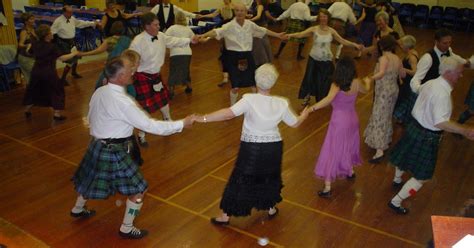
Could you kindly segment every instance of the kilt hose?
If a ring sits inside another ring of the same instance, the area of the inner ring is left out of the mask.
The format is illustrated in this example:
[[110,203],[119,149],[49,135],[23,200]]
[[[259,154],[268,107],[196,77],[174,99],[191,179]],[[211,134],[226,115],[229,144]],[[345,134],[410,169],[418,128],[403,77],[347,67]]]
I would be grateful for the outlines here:
[[136,94],[135,98],[140,105],[149,113],[153,113],[160,109],[168,104],[169,100],[169,94],[167,85],[163,82],[159,73],[154,74],[150,74],[142,72],[136,72],[134,75],[134,85]]
[[86,199],[106,199],[117,192],[123,195],[129,196],[144,192],[148,187],[148,185],[139,169],[139,165],[141,158],[137,158],[136,150],[138,147],[134,141],[135,137],[132,136],[128,138],[111,140],[119,143],[111,142],[107,140],[92,139],[84,156],[72,179],[75,186],[76,191]]
[[427,180],[432,178],[434,173],[437,160],[438,150],[441,138],[442,131],[432,131],[421,126],[416,119],[412,119],[408,124],[405,133],[400,140],[395,146],[390,156],[389,162],[403,171],[407,171],[413,174],[413,177],[418,180]]

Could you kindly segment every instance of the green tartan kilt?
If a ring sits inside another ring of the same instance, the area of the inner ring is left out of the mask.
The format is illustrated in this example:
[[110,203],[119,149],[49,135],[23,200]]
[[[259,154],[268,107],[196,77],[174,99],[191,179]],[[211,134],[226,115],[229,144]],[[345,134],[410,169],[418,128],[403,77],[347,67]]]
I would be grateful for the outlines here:
[[131,141],[118,144],[104,144],[103,141],[93,139],[89,145],[85,155],[74,175],[72,179],[77,192],[87,199],[106,199],[117,192],[121,194],[129,196],[144,192],[148,187],[148,185],[139,169],[137,162],[133,160],[131,154],[129,154]]
[[[287,24],[286,33],[287,34],[296,33],[304,31],[306,28],[305,22],[301,20],[296,19],[292,19],[290,18]],[[305,43],[306,39],[307,38],[290,38],[289,41],[300,43]]]
[[471,110],[474,110],[474,80],[471,84],[471,85],[465,100],[465,104],[469,106],[467,107]]
[[424,128],[414,119],[408,123],[405,133],[400,140],[395,146],[390,156],[390,163],[402,170],[412,173],[414,178],[418,180],[424,180],[431,179],[434,173],[437,160],[438,149],[441,138],[441,132],[434,132]]

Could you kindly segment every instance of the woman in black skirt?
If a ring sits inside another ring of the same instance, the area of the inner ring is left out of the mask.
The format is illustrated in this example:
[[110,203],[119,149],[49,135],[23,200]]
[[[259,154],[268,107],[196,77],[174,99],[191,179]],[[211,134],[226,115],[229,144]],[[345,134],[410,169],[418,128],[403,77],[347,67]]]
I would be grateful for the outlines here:
[[249,216],[253,207],[259,210],[268,210],[268,217],[271,218],[277,215],[278,211],[275,205],[282,200],[281,193],[282,184],[281,173],[281,165],[283,149],[282,139],[279,132],[278,125],[281,121],[292,127],[297,127],[305,120],[310,111],[306,108],[299,117],[293,113],[287,100],[270,94],[270,90],[278,78],[278,73],[272,64],[264,64],[256,70],[255,77],[257,88],[257,93],[244,95],[242,99],[229,108],[222,109],[207,115],[197,117],[196,121],[204,123],[228,120],[244,114],[244,122],[242,131],[240,148],[235,167],[226,186],[221,200],[220,207],[223,211],[221,216],[210,219],[214,225],[227,225],[231,216]]
[[33,55],[35,59],[35,63],[32,70],[30,83],[27,87],[23,102],[25,106],[25,116],[28,120],[32,116],[31,109],[33,106],[52,107],[54,110],[53,120],[57,121],[62,121],[67,118],[60,113],[65,107],[65,97],[64,84],[57,75],[56,68],[56,60],[66,61],[77,55],[77,50],[66,55],[62,54],[55,44],[51,42],[53,38],[49,25],[41,24],[36,30],[38,41],[33,43],[31,49]]

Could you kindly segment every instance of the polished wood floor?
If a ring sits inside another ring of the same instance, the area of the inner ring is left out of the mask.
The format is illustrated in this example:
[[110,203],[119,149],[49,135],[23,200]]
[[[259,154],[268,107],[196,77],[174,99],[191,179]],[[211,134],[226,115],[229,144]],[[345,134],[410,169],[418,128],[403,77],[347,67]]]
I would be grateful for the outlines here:
[[[334,196],[330,199],[318,198],[315,193],[322,187],[322,182],[314,177],[313,170],[327,129],[331,108],[314,113],[298,130],[281,125],[281,131],[285,141],[283,168],[284,188],[279,217],[269,221],[265,212],[254,212],[251,217],[232,219],[229,227],[215,227],[209,223],[209,218],[218,214],[220,197],[235,160],[238,149],[242,118],[220,123],[198,124],[180,134],[167,137],[149,136],[150,147],[142,150],[145,161],[142,170],[150,186],[140,215],[134,224],[150,231],[150,236],[138,241],[121,240],[117,234],[123,215],[125,198],[118,195],[105,201],[89,201],[88,206],[97,210],[97,215],[87,220],[74,220],[68,215],[76,196],[70,179],[82,157],[90,139],[87,126],[84,121],[95,81],[103,66],[103,60],[79,65],[79,71],[85,78],[71,81],[72,85],[66,88],[67,99],[65,115],[69,118],[63,123],[53,123],[50,109],[34,108],[31,121],[24,120],[21,103],[25,87],[20,87],[0,95],[0,179],[2,186],[0,193],[0,243],[12,247],[257,247],[258,237],[267,237],[270,242],[268,246],[289,247],[423,247],[432,236],[430,215],[455,215],[466,199],[473,195],[474,183],[474,143],[448,134],[443,139],[435,176],[416,196],[404,202],[412,211],[406,216],[395,215],[386,204],[396,192],[392,188],[393,168],[385,162],[374,166],[366,162],[374,153],[360,140],[364,164],[356,169],[357,178],[354,182],[342,180],[333,185]],[[184,95],[184,89],[178,88],[171,106],[173,119],[178,119],[192,113],[206,113],[228,106],[229,84],[222,89],[215,86],[221,79],[218,57],[219,44],[215,41],[193,47],[192,69],[193,94]],[[275,63],[282,75],[272,93],[287,97],[296,111],[301,109],[297,94],[307,61],[295,61],[296,45],[290,44]],[[463,101],[470,82],[474,76],[473,71],[467,71],[453,93],[455,118],[465,108]],[[472,34],[456,33],[453,49],[460,55],[468,58],[474,51],[474,38]],[[367,124],[371,110],[373,94],[359,96],[357,104],[362,133]],[[418,51],[423,52],[433,46],[433,31],[408,28],[408,33],[414,34],[418,40]],[[360,77],[372,72],[375,60],[364,58],[357,63]],[[404,130],[396,125],[394,143]],[[274,52],[278,47],[278,40],[272,40]],[[355,55],[349,48],[344,53]],[[162,70],[167,74],[167,64]],[[162,118],[157,112],[153,117]],[[307,45],[306,54],[311,46]]]

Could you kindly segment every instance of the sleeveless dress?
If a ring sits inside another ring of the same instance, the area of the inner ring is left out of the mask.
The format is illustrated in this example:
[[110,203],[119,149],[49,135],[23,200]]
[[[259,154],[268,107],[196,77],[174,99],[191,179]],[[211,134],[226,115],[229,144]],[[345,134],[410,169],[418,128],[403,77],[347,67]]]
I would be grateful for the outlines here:
[[[375,82],[375,97],[371,117],[370,115],[369,123],[364,132],[365,142],[368,146],[374,149],[379,149],[386,150],[392,140],[393,129],[392,116],[397,99],[399,90],[397,82],[398,80],[398,70],[394,71],[387,71],[383,77]],[[374,74],[378,71],[379,64],[377,64]]]
[[332,81],[332,77],[334,70],[334,65],[332,61],[333,55],[331,51],[331,43],[333,39],[332,34],[321,35],[314,31],[313,40],[313,44],[308,61],[305,73],[299,92],[299,99],[303,99],[308,95],[316,97],[317,101],[319,101],[327,96]]
[[[408,122],[412,117],[411,112],[416,101],[417,94],[412,91],[410,86],[410,82],[413,77],[407,74],[403,80],[403,84],[400,88],[399,96],[396,104],[393,116],[400,121],[404,123]],[[410,64],[408,58],[404,58],[402,62],[404,67],[410,70],[412,69]],[[416,58],[418,62],[418,57],[416,57]]]
[[353,166],[362,164],[360,153],[360,146],[359,123],[358,117],[355,108],[355,102],[357,98],[357,94],[348,95],[341,91],[339,91],[331,104],[333,109],[327,133],[314,170],[316,177],[329,181],[333,181],[337,178],[341,178],[351,176]]

